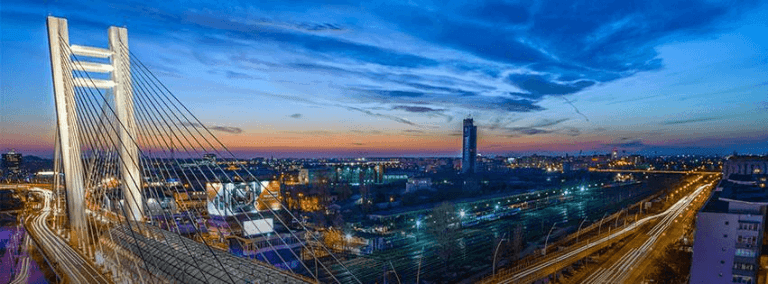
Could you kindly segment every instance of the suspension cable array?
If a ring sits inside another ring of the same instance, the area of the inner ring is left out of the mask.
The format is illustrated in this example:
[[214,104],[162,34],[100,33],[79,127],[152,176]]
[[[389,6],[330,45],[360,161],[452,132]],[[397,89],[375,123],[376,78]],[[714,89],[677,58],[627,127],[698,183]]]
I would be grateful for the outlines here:
[[[65,20],[49,17],[49,36],[59,121],[57,125],[54,192],[66,183],[68,241],[114,282],[163,283],[167,282],[190,283],[361,283],[322,241],[320,236],[292,213],[282,200],[278,183],[259,180],[247,167],[228,167],[213,160],[211,155],[233,161],[237,158],[128,48],[126,29],[110,27],[110,49],[70,45]],[[58,173],[62,169],[67,182],[61,182]],[[55,218],[56,227],[63,228],[59,218]]]

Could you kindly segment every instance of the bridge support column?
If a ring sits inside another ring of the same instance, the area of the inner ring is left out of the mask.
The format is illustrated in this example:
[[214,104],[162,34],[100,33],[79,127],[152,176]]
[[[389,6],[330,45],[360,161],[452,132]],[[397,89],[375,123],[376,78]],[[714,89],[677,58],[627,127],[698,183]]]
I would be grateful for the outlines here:
[[67,211],[71,233],[70,242],[75,246],[86,230],[84,208],[84,187],[83,166],[81,156],[80,141],[75,100],[74,88],[72,82],[72,64],[71,55],[68,50],[69,42],[67,20],[49,16],[47,20],[52,71],[59,144],[65,175]]
[[134,109],[134,101],[132,89],[130,69],[130,56],[128,50],[128,40],[127,29],[113,26],[109,28],[109,47],[112,52],[111,63],[114,69],[112,73],[112,80],[115,84],[114,91],[115,106],[117,117],[121,125],[119,130],[121,169],[121,182],[127,213],[133,221],[141,221],[143,217],[143,205],[142,182],[140,170],[140,162],[138,152],[136,132],[136,123]]

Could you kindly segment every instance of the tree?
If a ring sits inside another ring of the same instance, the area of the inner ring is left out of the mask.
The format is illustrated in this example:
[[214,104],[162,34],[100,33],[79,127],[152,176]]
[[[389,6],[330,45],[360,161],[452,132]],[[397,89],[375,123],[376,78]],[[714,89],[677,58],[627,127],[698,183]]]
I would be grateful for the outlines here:
[[676,242],[667,246],[663,254],[654,260],[654,270],[649,276],[649,278],[655,280],[655,283],[670,284],[684,283],[684,281],[690,272],[690,268],[692,260],[692,253],[678,249],[679,245]]

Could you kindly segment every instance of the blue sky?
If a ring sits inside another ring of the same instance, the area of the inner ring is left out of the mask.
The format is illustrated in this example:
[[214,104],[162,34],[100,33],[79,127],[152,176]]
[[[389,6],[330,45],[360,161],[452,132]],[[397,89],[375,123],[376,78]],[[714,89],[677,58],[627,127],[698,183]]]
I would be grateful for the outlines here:
[[457,155],[460,147],[460,120],[471,114],[479,126],[479,152],[486,154],[592,152],[617,148],[634,153],[731,153],[765,153],[768,149],[768,76],[768,7],[764,1],[471,1],[446,5],[445,1],[353,1],[163,2],[5,1],[0,5],[0,81],[0,150],[11,148],[45,156],[52,152],[54,116],[45,16],[52,15],[68,18],[72,44],[107,46],[106,29],[111,25],[128,27],[130,49],[206,124],[218,127],[223,142],[245,155],[326,156]]

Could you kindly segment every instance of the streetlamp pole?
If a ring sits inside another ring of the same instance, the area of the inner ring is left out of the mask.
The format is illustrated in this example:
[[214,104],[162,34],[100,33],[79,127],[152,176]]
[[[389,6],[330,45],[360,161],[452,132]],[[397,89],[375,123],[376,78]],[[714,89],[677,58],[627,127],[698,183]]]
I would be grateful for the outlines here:
[[607,213],[606,211],[603,217],[602,216],[599,226],[598,238],[600,236],[601,232],[601,228],[603,221],[607,214]]
[[396,271],[395,268],[392,263],[390,259],[389,263],[392,269],[392,271],[395,275],[398,282],[398,284],[402,284],[401,283],[399,276]]
[[555,228],[556,222],[555,222],[546,237],[544,246],[543,251],[543,255],[546,255],[546,251],[547,247],[548,239],[553,229]]
[[417,271],[416,284],[419,284],[420,272],[421,265],[422,263],[424,248],[424,246],[423,245],[420,255],[418,269]]
[[586,217],[580,224],[578,229],[577,232],[576,239],[576,243],[578,243],[580,232],[580,230],[583,224],[587,219]]
[[614,227],[617,227],[618,226],[618,222],[619,218],[620,217],[622,212],[626,211],[626,209],[622,209],[619,213],[617,217],[616,218]]
[[494,253],[493,264],[493,276],[495,277],[496,258],[497,256],[498,250],[500,247],[501,243],[505,241],[507,239],[503,238],[506,236],[506,232],[502,237],[497,246]]

